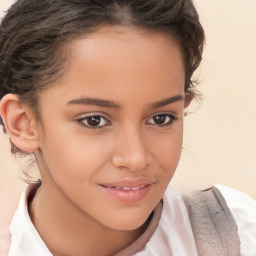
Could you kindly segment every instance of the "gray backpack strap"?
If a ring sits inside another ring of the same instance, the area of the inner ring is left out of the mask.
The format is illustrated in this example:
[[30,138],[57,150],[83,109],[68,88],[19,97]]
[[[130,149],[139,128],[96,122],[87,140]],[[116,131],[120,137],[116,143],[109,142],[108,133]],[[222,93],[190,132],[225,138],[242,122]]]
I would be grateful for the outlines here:
[[199,256],[240,256],[240,240],[238,234],[238,229],[232,214],[227,205],[225,200],[219,190],[215,187],[204,191],[198,192],[192,195],[183,197],[184,201],[186,205],[192,228]]

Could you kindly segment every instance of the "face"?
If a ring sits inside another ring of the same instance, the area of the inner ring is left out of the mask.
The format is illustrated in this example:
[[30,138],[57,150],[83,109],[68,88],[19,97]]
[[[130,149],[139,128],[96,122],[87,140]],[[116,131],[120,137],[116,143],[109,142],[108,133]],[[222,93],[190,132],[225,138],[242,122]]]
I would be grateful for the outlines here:
[[36,153],[42,177],[43,188],[60,192],[62,199],[71,202],[74,209],[78,209],[84,216],[108,228],[119,230],[132,230],[143,224],[162,197],[176,169],[180,156],[182,144],[184,100],[184,70],[181,50],[176,40],[169,36],[132,28],[116,27],[104,27],[97,32],[73,42],[68,46],[72,56],[64,78],[61,82],[42,93],[40,100],[40,108],[41,119],[38,125],[38,137],[40,149]]

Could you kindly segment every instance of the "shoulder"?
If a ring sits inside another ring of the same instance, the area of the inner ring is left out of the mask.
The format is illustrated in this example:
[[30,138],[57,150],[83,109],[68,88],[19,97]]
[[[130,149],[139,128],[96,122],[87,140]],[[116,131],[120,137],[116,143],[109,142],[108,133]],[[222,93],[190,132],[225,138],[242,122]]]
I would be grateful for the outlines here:
[[240,191],[221,185],[216,185],[210,189],[192,194],[188,196],[184,196],[184,201],[186,205],[193,231],[197,245],[199,251],[209,250],[209,245],[213,251],[214,250],[222,251],[222,255],[229,252],[239,251],[242,256],[255,256],[256,249],[256,202],[248,195]]
[[221,185],[214,185],[219,190],[226,202],[236,222],[238,228],[238,232],[241,243],[241,255],[251,256],[255,256],[256,252],[256,201],[248,195],[240,191]]
[[39,255],[52,256],[52,255],[44,243],[33,224],[30,218],[28,210],[28,203],[29,199],[41,184],[37,182],[29,185],[27,187],[22,193],[18,207],[13,217],[10,227],[11,236],[12,236],[10,245],[9,256],[14,256],[18,255],[21,256],[25,256],[29,255],[32,256]]
[[[245,217],[250,217],[247,219],[256,223],[256,201],[251,197],[247,194],[238,190],[228,187],[221,185],[215,185],[214,187],[218,189],[224,198],[226,202],[233,214],[235,218],[244,216]],[[254,218],[249,218],[252,217]]]

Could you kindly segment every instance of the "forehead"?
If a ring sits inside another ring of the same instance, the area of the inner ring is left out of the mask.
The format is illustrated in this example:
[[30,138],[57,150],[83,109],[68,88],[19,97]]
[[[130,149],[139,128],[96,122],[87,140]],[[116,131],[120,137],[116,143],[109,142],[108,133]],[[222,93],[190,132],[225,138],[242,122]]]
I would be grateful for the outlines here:
[[[98,60],[103,64],[107,62],[112,63],[118,62],[121,57],[124,64],[128,64],[136,62],[138,65],[145,66],[148,64],[170,64],[171,59],[174,59],[179,68],[183,68],[183,58],[181,48],[177,40],[169,34],[146,30],[132,26],[105,26],[92,33],[71,42],[68,47],[71,51],[71,59],[73,62],[84,60],[88,63],[94,64],[93,63]],[[171,65],[167,65],[167,68],[172,68]]]
[[69,61],[69,65],[61,82],[62,88],[62,94],[77,97],[81,97],[85,96],[96,97],[111,98],[114,92],[117,97],[122,99],[121,95],[136,97],[135,92],[139,95],[140,91],[144,91],[146,98],[146,93],[154,95],[159,93],[159,98],[165,98],[168,91],[172,94],[179,94],[184,91],[185,74],[181,49],[176,39],[166,34],[153,32],[133,27],[109,26],[104,27],[93,33],[72,41],[68,44],[67,49],[71,54]]

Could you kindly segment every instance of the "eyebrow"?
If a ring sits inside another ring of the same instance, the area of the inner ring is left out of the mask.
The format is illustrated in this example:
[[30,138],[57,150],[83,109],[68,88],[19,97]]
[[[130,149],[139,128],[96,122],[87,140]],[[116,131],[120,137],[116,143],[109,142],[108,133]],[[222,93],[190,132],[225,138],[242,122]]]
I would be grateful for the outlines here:
[[114,108],[118,109],[121,108],[121,105],[113,101],[101,99],[95,98],[81,98],[79,99],[75,99],[68,102],[68,105],[78,104],[81,105],[98,106],[101,107],[110,108]]
[[158,108],[163,107],[172,103],[179,101],[183,101],[184,99],[185,98],[181,95],[176,95],[171,97],[155,102],[151,104],[150,104],[149,108],[154,109]]
[[[121,107],[122,106],[118,103],[114,101],[101,99],[95,98],[91,98],[85,97],[87,98],[81,98],[72,100],[67,103],[67,105],[82,105],[97,106],[107,108],[111,108],[120,109]],[[184,99],[185,98],[181,95],[176,95],[171,97],[155,102],[150,104],[149,107],[151,109],[159,108],[175,102],[178,101],[183,101]]]

